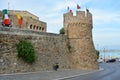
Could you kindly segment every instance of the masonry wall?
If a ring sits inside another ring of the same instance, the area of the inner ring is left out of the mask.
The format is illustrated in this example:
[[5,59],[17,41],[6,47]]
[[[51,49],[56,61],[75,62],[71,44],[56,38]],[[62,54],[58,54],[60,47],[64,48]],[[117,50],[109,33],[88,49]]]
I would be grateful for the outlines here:
[[43,22],[33,18],[24,16],[23,19],[23,24],[20,26],[18,22],[17,16],[15,15],[11,15],[9,16],[12,24],[12,27],[25,29],[30,30],[42,32],[46,32],[47,27],[47,23]]
[[[70,35],[69,37],[69,41],[71,48],[71,59],[70,57],[71,61],[72,66],[73,64],[72,68],[77,69],[98,69],[97,57],[96,54],[92,38],[92,33],[91,29],[92,30],[90,26],[89,27],[89,24],[87,28],[85,24],[75,23],[77,24],[69,24],[69,26],[68,31],[69,31],[68,35]],[[83,25],[85,26],[80,26]]]
[[23,17],[25,16],[30,17],[34,19],[39,20],[39,16],[38,18],[36,15],[29,13],[31,12],[20,10],[8,10],[8,12],[10,15],[14,15],[19,14]]
[[[21,30],[9,28],[6,28],[0,27],[0,73],[4,73],[19,72],[25,72],[49,70],[53,70],[53,65],[55,65],[55,63],[59,63],[60,70],[61,69],[68,69],[72,66],[70,66],[69,57],[69,52],[68,48],[66,44],[67,43],[67,39],[66,36],[56,34],[39,32],[25,30]],[[34,64],[30,65],[26,63],[22,60],[17,57],[17,53],[16,46],[19,42],[21,40],[27,40],[31,42],[35,49],[37,59],[36,57],[36,60]]]
[[69,43],[71,47],[70,51],[71,51],[70,59],[71,59],[70,61],[73,69],[98,69],[97,57],[96,54],[94,45],[92,37],[92,30],[93,26],[92,21],[92,14],[89,12],[81,11],[77,11],[76,14],[76,16],[73,15],[73,13],[69,13],[71,12],[64,14],[64,23],[65,35],[67,35]]
[[[39,20],[39,18],[33,14],[27,11],[12,10],[8,10],[8,13],[9,17],[12,27],[20,29],[19,28],[30,30],[42,32],[46,32],[47,30],[47,23]],[[15,15],[20,14],[21,17],[22,15],[22,25],[19,24],[17,16]],[[4,16],[1,10],[0,13],[0,26],[3,20],[3,16]]]
[[[53,70],[53,65],[55,65],[55,63],[59,63],[60,69],[98,69],[97,56],[96,56],[94,44],[92,38],[92,27],[93,29],[92,20],[92,14],[90,13],[85,14],[85,12],[83,11],[78,11],[75,17],[74,15],[73,17],[73,13],[68,13],[64,14],[64,22],[65,36],[51,33],[40,32],[32,30],[27,30],[22,28],[18,29],[13,28],[9,27],[8,28],[2,27],[0,25],[0,73],[23,72],[36,71],[50,70]],[[16,46],[19,42],[21,40],[26,40],[30,41],[33,45],[35,49],[37,58],[36,59],[35,63],[31,65],[29,65],[17,57],[17,53]]]

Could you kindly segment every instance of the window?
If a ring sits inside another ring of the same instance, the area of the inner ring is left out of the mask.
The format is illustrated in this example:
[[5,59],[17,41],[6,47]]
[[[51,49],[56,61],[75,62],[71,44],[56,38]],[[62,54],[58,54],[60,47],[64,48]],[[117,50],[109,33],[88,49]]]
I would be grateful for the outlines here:
[[30,29],[32,29],[32,23],[30,26]]
[[44,28],[42,28],[42,31],[44,31]]

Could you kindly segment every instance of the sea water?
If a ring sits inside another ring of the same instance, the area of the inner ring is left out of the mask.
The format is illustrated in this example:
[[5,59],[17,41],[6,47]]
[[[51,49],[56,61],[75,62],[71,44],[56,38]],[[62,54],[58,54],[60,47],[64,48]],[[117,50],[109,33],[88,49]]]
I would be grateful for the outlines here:
[[100,53],[99,57],[105,59],[103,58],[107,59],[120,58],[120,52],[116,52],[118,51],[114,52],[100,52]]

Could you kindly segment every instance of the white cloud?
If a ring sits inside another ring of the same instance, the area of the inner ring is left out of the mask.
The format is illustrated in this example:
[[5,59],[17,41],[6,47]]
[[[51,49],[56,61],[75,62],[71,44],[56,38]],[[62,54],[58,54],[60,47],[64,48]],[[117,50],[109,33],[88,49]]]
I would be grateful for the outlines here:
[[48,32],[51,32],[58,33],[61,27],[63,27],[63,23],[62,20],[63,22],[62,16],[57,18],[57,16],[54,16],[54,18],[49,18],[46,20],[48,25],[49,25],[48,28]]
[[120,14],[119,16],[120,12],[115,12],[102,10],[96,9],[92,9],[91,11],[93,14],[93,20],[95,24],[104,24],[114,22],[120,22]]

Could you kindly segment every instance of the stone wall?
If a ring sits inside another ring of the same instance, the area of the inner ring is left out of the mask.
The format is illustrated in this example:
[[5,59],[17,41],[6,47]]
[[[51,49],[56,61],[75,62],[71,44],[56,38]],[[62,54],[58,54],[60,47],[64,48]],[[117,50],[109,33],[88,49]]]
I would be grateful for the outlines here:
[[71,47],[71,54],[70,56],[72,66],[73,64],[72,68],[77,69],[98,69],[98,66],[96,53],[92,37],[92,30],[93,26],[92,21],[92,14],[89,12],[86,13],[85,11],[77,11],[76,14],[76,16],[73,15],[73,13],[69,13],[71,12],[64,14],[64,24],[65,34],[67,35],[69,43]]
[[[66,47],[67,40],[66,36],[56,34],[39,32],[25,30],[21,30],[9,28],[6,28],[0,27],[0,73],[4,73],[21,72],[25,72],[38,71],[49,70],[53,70],[53,66],[55,63],[59,63],[60,70],[61,69],[68,69],[70,68],[69,55],[69,51],[67,45]],[[20,40],[27,40],[31,42],[35,49],[36,55],[36,62],[31,65],[26,63],[22,60],[18,58],[17,53],[16,45],[18,44]]]
[[[64,14],[64,22],[65,36],[51,33],[48,33],[42,32],[29,30],[23,29],[25,30],[20,29],[6,28],[0,27],[0,73],[22,72],[34,71],[49,70],[53,70],[53,65],[55,65],[55,63],[59,63],[60,69],[71,69],[69,68],[76,69],[98,69],[97,56],[96,56],[94,44],[92,38],[92,27],[93,29],[92,20],[92,14],[90,13],[85,13],[85,11],[77,11],[76,14],[77,12],[76,16],[73,16],[73,13],[68,13]],[[26,63],[17,57],[17,53],[16,46],[19,42],[21,40],[26,40],[30,41],[33,45],[35,49],[37,58],[34,64],[30,65]],[[34,27],[31,28],[34,29]],[[41,23],[41,25],[40,28],[42,25]]]
[[27,11],[21,10],[8,10],[8,12],[10,15],[14,15],[19,14],[23,17],[25,16],[30,17],[34,19],[39,20],[39,19],[40,18],[35,15]]
[[22,21],[23,25],[22,23],[21,28],[18,22],[18,19],[16,15],[10,15],[9,17],[11,21],[13,27],[18,28],[26,29],[36,31],[42,32],[46,32],[47,27],[47,23],[46,23],[42,21],[40,21],[36,19],[29,17],[24,16],[23,19],[23,23]]

